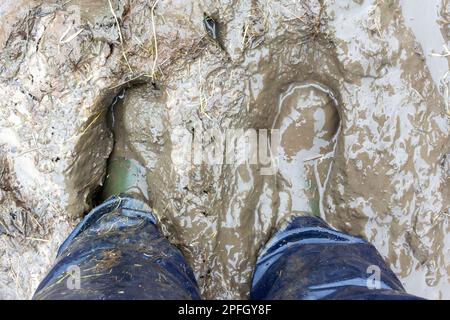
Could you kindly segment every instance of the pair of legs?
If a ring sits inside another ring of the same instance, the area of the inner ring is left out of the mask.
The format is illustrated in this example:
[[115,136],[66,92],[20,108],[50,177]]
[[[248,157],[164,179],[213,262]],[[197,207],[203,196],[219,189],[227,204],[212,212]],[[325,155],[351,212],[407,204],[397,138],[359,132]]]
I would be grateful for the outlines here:
[[[142,201],[126,195],[112,197],[90,212],[60,247],[55,264],[38,288],[33,299],[201,299],[193,272],[180,250],[170,243],[158,230],[156,220],[148,206]],[[318,217],[296,217],[283,229],[278,231],[261,252],[255,268],[250,295],[250,299],[415,299],[416,297],[408,295],[395,275],[387,266],[375,248],[364,240],[334,230]]]
[[[375,248],[364,240],[333,230],[321,219],[315,216],[321,210],[318,191],[323,189],[329,174],[339,122],[336,101],[330,91],[316,83],[292,84],[280,97],[277,113],[272,127],[280,130],[281,142],[277,177],[280,177],[277,191],[290,205],[286,211],[291,217],[287,226],[278,230],[260,253],[254,271],[250,299],[412,299],[417,298],[406,294],[399,280],[387,266]],[[146,149],[127,141],[124,131],[145,142],[152,141],[147,128],[135,125],[133,117],[127,121],[127,114],[142,116],[141,108],[148,108],[147,101],[143,105],[138,98],[125,100],[115,121],[114,132],[116,143],[103,192],[104,203],[91,211],[77,227],[59,249],[55,265],[37,289],[34,299],[200,299],[200,293],[192,270],[180,251],[160,234],[154,215],[146,203],[149,197],[146,182],[146,169],[130,156],[135,149]],[[311,159],[319,159],[320,163],[311,166]],[[155,99],[151,94],[145,93],[151,99]]]

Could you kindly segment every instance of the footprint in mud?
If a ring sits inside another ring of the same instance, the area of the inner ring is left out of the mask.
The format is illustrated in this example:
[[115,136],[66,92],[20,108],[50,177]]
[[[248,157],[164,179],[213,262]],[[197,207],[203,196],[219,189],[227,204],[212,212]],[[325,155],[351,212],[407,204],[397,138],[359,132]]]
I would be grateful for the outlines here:
[[302,84],[292,84],[280,96],[277,114],[273,124],[273,129],[279,129],[280,139],[277,188],[280,192],[280,202],[285,211],[288,216],[310,214],[319,215],[323,212],[321,206],[321,199],[331,169],[340,121],[335,97],[327,87],[316,83],[306,83]]

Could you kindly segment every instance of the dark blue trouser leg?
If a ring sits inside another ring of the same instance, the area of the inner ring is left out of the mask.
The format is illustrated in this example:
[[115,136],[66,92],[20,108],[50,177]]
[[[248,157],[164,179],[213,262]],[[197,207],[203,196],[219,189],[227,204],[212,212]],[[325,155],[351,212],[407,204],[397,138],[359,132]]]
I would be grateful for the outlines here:
[[[148,207],[140,201],[126,197],[114,197],[90,212],[60,247],[55,265],[39,286],[35,294],[34,299],[199,299],[200,295],[192,271],[179,250],[162,237],[155,225],[155,220]],[[256,299],[416,299],[416,297],[406,294],[401,284],[373,246],[362,240],[331,229],[320,219],[312,217],[300,217],[293,220],[287,228],[277,233],[267,245],[259,257],[254,275],[251,298]],[[379,270],[379,279],[373,278]]]
[[92,210],[77,227],[59,249],[56,263],[49,273],[39,286],[33,299],[200,299],[198,288],[192,271],[179,250],[168,242],[160,233],[155,226],[155,220],[148,207],[141,201],[127,197],[113,197],[98,207]]
[[408,295],[398,279],[385,263],[375,247],[363,240],[331,229],[322,219],[314,217],[297,217],[289,224],[287,228],[276,233],[274,237],[269,241],[259,256],[253,279],[251,294],[251,299],[419,299],[414,296]]

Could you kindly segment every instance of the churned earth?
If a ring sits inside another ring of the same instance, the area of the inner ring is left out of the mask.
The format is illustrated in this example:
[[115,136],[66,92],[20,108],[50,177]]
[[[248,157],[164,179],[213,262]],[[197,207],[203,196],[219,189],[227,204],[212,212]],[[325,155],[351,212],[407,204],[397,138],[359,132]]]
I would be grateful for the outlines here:
[[[80,219],[96,204],[110,152],[126,152],[146,167],[151,205],[167,238],[181,249],[193,268],[204,298],[245,298],[248,294],[253,268],[259,250],[281,224],[293,214],[318,214],[334,227],[372,241],[410,293],[433,299],[450,299],[450,216],[449,73],[449,4],[447,0],[420,1],[380,0],[257,0],[253,1],[111,0],[34,1],[19,0],[0,3],[0,297],[4,299],[29,299],[53,262],[57,248]],[[263,132],[278,128],[280,147],[273,149],[268,138],[268,150],[254,162],[225,161],[228,155],[218,134],[207,136],[212,132]],[[215,40],[203,29],[204,12],[218,21],[219,33]],[[216,162],[198,161],[204,150],[214,151]],[[190,146],[201,133],[201,151]]]

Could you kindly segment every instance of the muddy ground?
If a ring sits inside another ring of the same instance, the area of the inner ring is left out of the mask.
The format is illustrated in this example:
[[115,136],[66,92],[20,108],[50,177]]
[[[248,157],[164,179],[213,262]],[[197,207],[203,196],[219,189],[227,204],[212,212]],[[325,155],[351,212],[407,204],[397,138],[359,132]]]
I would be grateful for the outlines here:
[[[450,299],[450,235],[449,54],[449,4],[447,0],[420,1],[376,0],[185,1],[101,0],[43,1],[17,0],[0,3],[0,297],[4,299],[28,299],[51,265],[59,245],[85,213],[92,208],[105,175],[106,164],[115,140],[107,117],[113,103],[130,152],[150,170],[147,177],[151,202],[166,236],[181,248],[193,267],[204,298],[246,298],[257,252],[289,214],[305,212],[304,198],[317,198],[316,211],[334,227],[365,238],[375,245],[410,293],[429,298]],[[184,143],[179,133],[195,129],[281,129],[283,155],[274,175],[261,175],[261,165],[198,165],[173,159]],[[204,11],[219,23],[218,42],[208,36],[203,26]],[[301,139],[293,139],[298,126],[291,122],[293,115],[302,119]],[[317,183],[313,186],[303,182],[314,176]]]

